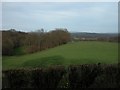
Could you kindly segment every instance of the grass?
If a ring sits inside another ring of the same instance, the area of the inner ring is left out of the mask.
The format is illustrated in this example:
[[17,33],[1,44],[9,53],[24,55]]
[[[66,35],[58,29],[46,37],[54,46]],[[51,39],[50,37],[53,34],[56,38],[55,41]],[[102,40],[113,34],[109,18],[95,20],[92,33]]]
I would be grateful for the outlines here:
[[47,67],[53,65],[64,65],[66,66],[72,64],[89,64],[98,63],[98,62],[107,64],[118,63],[118,45],[117,43],[107,42],[88,41],[82,41],[80,42],[68,43],[68,44],[60,46],[46,50],[39,52],[31,54],[24,55],[18,56],[19,55],[13,56],[3,56],[2,65],[3,65],[3,69],[7,69],[22,68],[26,68],[43,67]]

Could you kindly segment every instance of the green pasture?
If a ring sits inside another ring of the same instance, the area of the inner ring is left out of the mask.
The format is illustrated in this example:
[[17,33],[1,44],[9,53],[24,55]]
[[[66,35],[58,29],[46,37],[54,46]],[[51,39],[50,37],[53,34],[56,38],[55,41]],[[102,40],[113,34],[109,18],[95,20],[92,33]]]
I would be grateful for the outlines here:
[[[118,61],[118,44],[116,43],[111,42],[107,42],[89,41],[80,41],[82,42],[77,42],[69,43],[64,45],[58,46],[54,48],[50,48],[50,49],[38,52],[31,54],[22,55],[10,56],[3,56],[2,59],[2,63],[3,69],[9,69],[24,68],[28,68],[43,67],[47,67],[53,65],[62,65],[67,66],[73,64],[88,64],[99,63],[99,62],[104,64],[108,64],[117,63]],[[19,54],[19,50],[15,50],[18,51]]]

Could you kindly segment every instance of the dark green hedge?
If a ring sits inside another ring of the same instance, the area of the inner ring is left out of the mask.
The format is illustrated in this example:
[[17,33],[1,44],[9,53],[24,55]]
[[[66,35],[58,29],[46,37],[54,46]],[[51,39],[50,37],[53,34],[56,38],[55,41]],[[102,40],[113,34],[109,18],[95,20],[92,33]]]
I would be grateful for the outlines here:
[[119,75],[120,77],[120,72],[117,70],[120,70],[120,68],[118,68],[118,65],[99,65],[101,64],[95,65],[96,64],[92,65],[87,65],[71,66],[70,69],[69,73],[70,88],[118,88],[120,84],[120,80]]
[[111,65],[101,65],[100,63],[98,64],[92,64],[76,65],[72,65],[66,68],[62,66],[58,66],[46,68],[27,69],[7,70],[5,70],[4,69],[2,78],[3,80],[3,85],[2,83],[3,88],[38,88],[72,88],[70,89],[77,88],[119,88],[120,86],[120,69],[117,64]]

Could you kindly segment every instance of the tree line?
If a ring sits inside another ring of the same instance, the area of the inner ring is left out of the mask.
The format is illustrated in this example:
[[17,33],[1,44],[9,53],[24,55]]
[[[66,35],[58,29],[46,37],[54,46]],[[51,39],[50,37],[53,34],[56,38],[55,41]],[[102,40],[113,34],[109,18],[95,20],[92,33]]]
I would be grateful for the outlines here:
[[3,30],[2,33],[2,55],[14,55],[15,49],[23,47],[26,54],[27,53],[33,53],[39,51],[45,50],[46,49],[55,47],[60,45],[65,44],[70,41],[70,35],[67,29],[59,28],[55,28],[57,29],[47,32],[45,32],[44,29],[42,29],[32,32],[25,32],[17,31],[14,29],[6,30],[8,31]]

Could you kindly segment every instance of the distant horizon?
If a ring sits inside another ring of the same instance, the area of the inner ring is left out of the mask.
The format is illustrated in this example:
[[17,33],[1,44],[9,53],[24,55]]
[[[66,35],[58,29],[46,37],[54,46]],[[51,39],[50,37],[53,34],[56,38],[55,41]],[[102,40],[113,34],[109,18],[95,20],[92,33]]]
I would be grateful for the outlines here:
[[[93,33],[100,34],[98,33],[107,34],[118,34],[120,32],[91,32],[87,31],[89,32],[85,31],[69,31],[67,28],[68,32],[73,33]],[[38,30],[40,30],[40,29],[29,31],[20,30],[14,29],[19,32],[19,31],[22,32],[27,32],[25,33],[30,32],[34,32]],[[4,29],[0,30],[1,31],[7,31],[15,28],[10,28],[12,29]],[[53,31],[51,30],[43,30],[46,32]],[[55,30],[54,28],[53,30]],[[43,27],[43,29],[44,29],[44,28]]]

